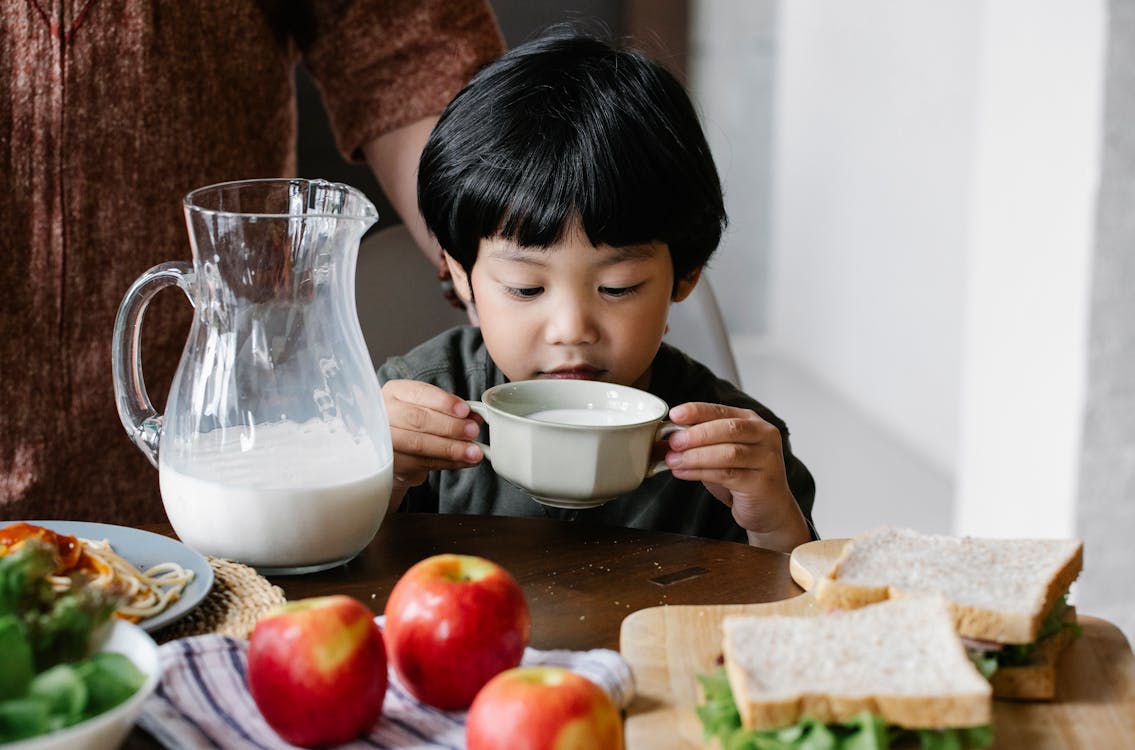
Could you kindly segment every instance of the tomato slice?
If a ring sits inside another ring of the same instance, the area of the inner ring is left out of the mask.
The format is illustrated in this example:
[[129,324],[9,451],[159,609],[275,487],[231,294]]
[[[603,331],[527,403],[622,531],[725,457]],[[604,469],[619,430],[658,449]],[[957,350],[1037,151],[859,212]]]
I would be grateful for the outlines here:
[[0,555],[3,555],[29,539],[38,539],[54,548],[56,560],[55,573],[60,574],[76,571],[96,571],[95,563],[84,552],[83,545],[76,536],[61,534],[46,528],[20,521],[0,529]]

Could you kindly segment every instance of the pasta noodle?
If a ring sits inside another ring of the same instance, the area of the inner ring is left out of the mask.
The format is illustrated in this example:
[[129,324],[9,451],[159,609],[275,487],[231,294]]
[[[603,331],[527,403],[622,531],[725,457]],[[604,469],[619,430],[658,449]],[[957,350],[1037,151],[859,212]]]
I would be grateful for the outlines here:
[[55,591],[65,591],[73,585],[72,573],[83,573],[86,585],[112,591],[123,600],[114,614],[121,619],[137,622],[161,613],[180,598],[184,590],[194,578],[194,572],[174,562],[163,562],[142,571],[116,553],[107,539],[92,540],[56,533],[44,528],[24,523],[17,523],[0,530],[0,554],[4,554],[27,538],[36,538],[55,547],[58,567],[48,579]]
[[114,587],[125,599],[116,612],[117,617],[135,622],[159,614],[179,599],[186,586],[193,580],[194,572],[174,562],[162,562],[142,572],[113,550],[108,540],[97,541],[86,539],[80,539],[85,548],[85,552],[108,569],[109,573],[101,574],[99,578],[108,577],[105,583],[94,584]]

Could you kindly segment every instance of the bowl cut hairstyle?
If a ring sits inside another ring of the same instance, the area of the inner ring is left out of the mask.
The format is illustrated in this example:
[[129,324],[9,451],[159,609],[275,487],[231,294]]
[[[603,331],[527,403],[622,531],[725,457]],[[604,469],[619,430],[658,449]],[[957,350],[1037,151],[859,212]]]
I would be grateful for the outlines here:
[[680,82],[662,66],[636,51],[620,49],[595,36],[574,31],[558,30],[511,50],[480,71],[447,106],[423,149],[418,176],[419,208],[442,248],[471,273],[481,239],[500,237],[526,247],[546,247],[559,241],[569,227],[578,221],[592,245],[625,246],[660,241],[669,245],[676,283],[704,265],[717,246],[727,222],[719,177],[694,107]]

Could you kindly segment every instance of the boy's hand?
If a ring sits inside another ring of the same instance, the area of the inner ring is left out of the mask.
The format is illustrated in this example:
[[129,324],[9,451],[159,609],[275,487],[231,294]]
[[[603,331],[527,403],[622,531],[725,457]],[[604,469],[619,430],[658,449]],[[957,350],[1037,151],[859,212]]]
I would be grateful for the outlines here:
[[393,466],[394,488],[391,505],[396,506],[409,488],[424,482],[430,470],[467,468],[480,462],[483,457],[481,449],[472,442],[479,433],[479,422],[465,401],[434,385],[412,380],[390,380],[382,386],[382,393],[391,431],[394,456]]
[[788,486],[780,432],[777,428],[750,410],[710,403],[690,402],[671,408],[669,419],[690,429],[676,432],[668,438],[669,449],[664,459],[676,478],[703,482],[708,491],[730,508],[736,521],[747,530],[751,544],[787,552],[810,539],[809,529]]

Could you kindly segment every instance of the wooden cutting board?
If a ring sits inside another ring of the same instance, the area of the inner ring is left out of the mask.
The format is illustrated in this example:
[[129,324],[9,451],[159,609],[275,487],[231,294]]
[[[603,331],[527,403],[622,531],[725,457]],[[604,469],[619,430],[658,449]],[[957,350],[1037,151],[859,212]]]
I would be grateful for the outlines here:
[[[768,604],[652,607],[630,614],[621,624],[620,649],[635,674],[637,697],[627,711],[626,736],[628,750],[684,750],[704,747],[700,726],[693,708],[697,700],[696,675],[714,670],[720,657],[721,621],[728,614],[821,614],[810,592],[795,598]],[[1059,666],[1056,700],[1046,703],[995,701],[995,749],[1076,750],[1124,748],[1135,745],[1135,656],[1122,633],[1112,624],[1101,619],[1079,615],[1084,635],[1065,651]],[[825,540],[800,547],[791,558],[792,577],[804,588],[812,587],[807,577],[824,574],[846,540]]]
[[831,569],[849,540],[837,538],[813,541],[806,543],[795,548],[790,555],[790,574],[795,582],[807,591],[811,590],[818,578],[827,574]]

